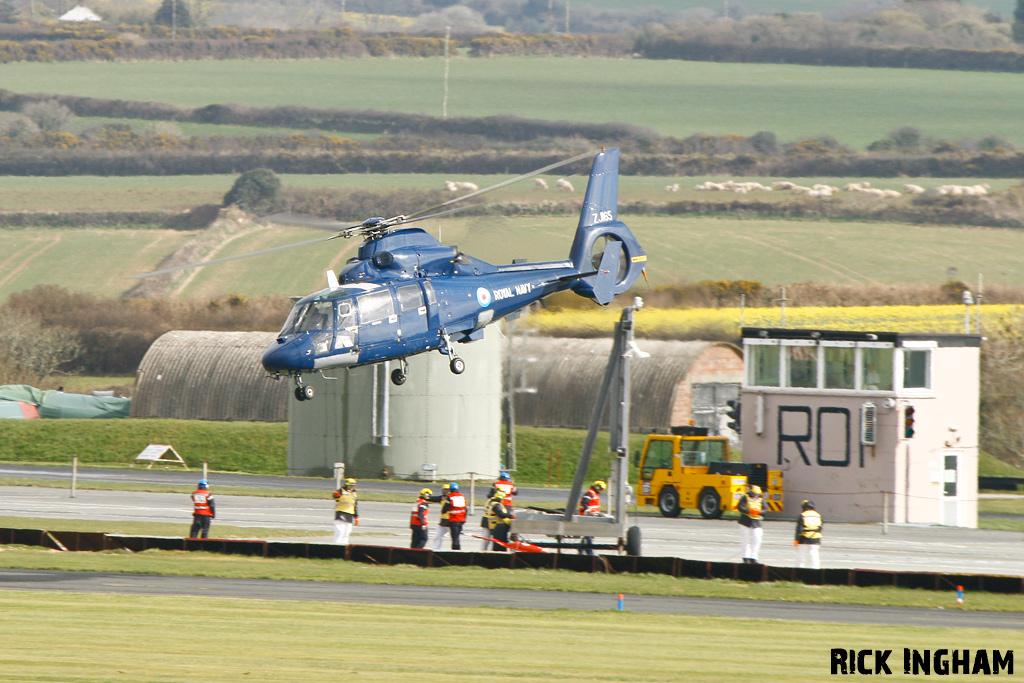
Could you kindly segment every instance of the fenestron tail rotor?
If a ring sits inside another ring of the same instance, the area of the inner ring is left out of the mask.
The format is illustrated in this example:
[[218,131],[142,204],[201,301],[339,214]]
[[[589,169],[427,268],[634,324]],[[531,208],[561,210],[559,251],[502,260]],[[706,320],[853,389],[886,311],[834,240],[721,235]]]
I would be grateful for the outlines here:
[[221,263],[300,248],[339,238],[363,237],[370,239],[381,237],[397,226],[444,216],[479,206],[478,203],[455,207],[451,206],[512,184],[591,157],[595,152],[587,152],[490,186],[407,215],[399,215],[388,218],[382,217],[372,217],[358,223],[346,223],[334,220],[294,214],[284,212],[263,217],[257,222],[328,229],[336,232],[332,235],[242,254],[161,269],[128,277],[139,279]]

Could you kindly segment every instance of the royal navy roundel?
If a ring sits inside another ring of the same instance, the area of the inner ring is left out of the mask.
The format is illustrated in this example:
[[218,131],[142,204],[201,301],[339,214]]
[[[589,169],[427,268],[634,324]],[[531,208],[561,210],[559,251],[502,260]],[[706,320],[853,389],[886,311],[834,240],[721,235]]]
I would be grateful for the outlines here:
[[488,289],[480,286],[477,290],[477,298],[478,302],[481,307],[489,307],[491,303],[492,299],[491,293]]

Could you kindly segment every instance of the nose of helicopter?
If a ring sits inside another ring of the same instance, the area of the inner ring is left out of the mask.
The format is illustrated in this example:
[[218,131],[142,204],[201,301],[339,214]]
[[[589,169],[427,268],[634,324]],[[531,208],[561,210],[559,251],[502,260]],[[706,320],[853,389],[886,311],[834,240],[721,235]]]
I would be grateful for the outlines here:
[[303,344],[301,339],[293,339],[289,340],[278,340],[267,346],[263,352],[261,361],[264,368],[268,373],[288,373],[313,369],[313,363],[312,354],[308,344]]

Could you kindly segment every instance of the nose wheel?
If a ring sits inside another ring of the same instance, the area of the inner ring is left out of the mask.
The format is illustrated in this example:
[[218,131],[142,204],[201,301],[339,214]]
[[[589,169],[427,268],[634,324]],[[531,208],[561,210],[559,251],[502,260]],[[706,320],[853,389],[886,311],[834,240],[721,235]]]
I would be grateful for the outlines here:
[[300,401],[311,400],[315,397],[315,388],[309,385],[302,385],[301,376],[296,375],[295,379],[296,385],[294,392],[296,399]]

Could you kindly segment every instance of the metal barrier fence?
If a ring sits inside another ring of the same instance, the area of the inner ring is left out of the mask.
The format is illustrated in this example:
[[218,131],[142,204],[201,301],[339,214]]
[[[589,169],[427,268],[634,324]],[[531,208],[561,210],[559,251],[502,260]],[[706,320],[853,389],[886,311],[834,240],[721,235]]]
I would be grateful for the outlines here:
[[423,567],[472,566],[492,569],[555,569],[591,573],[641,573],[707,579],[725,579],[749,582],[787,581],[811,585],[886,586],[944,591],[954,591],[961,585],[965,591],[1016,594],[1024,594],[1024,577],[1011,576],[888,571],[857,569],[816,569],[694,560],[671,557],[652,557],[617,555],[583,555],[548,553],[431,551],[399,547],[346,545],[276,541],[133,536],[99,533],[0,528],[0,545],[29,545],[69,551],[97,551],[124,549],[139,552],[147,550],[193,551],[275,558],[337,559],[381,565],[407,564]]

